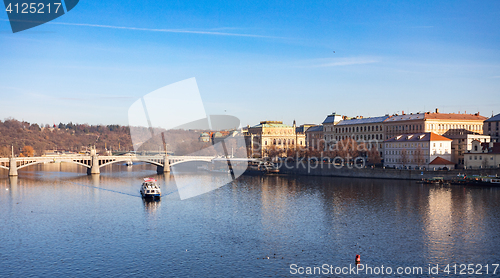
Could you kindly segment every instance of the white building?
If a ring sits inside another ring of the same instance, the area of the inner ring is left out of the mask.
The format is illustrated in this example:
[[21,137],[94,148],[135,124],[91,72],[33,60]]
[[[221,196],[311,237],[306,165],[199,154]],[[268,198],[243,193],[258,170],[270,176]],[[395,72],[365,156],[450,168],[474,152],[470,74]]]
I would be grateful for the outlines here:
[[[446,165],[447,168],[453,167],[454,163],[451,160],[451,144],[452,140],[442,136],[429,132],[427,133],[405,134],[396,136],[384,141],[384,166],[389,167],[414,169],[423,167],[427,169],[436,168],[435,166],[432,166],[432,162],[436,160],[435,164],[439,161],[438,165]],[[436,167],[438,168],[445,168],[444,167]]]
[[466,169],[496,168],[500,168],[500,143],[494,142],[485,143],[477,140],[472,142],[472,147],[464,154],[465,166]]
[[453,140],[452,143],[452,161],[456,164],[458,168],[463,168],[465,163],[464,160],[464,153],[465,153],[472,148],[472,142],[476,140],[484,143],[488,143],[491,141],[491,137],[489,135],[473,134],[464,134],[462,135],[446,136]]

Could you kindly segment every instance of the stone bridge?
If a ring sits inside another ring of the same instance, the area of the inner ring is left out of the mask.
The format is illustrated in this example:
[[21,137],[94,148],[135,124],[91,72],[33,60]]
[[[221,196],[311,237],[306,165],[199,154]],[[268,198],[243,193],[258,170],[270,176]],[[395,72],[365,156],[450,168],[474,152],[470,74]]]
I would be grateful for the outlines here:
[[33,165],[43,163],[52,163],[61,162],[77,164],[87,168],[87,174],[100,174],[100,168],[114,163],[123,162],[143,162],[152,164],[157,166],[157,173],[170,172],[170,166],[189,161],[199,161],[210,162],[217,157],[211,156],[173,156],[169,155],[143,156],[139,156],[135,155],[131,156],[106,156],[92,155],[86,156],[76,155],[72,156],[68,155],[63,155],[59,156],[39,157],[22,157],[0,158],[0,167],[9,170],[9,176],[18,176],[18,170]]

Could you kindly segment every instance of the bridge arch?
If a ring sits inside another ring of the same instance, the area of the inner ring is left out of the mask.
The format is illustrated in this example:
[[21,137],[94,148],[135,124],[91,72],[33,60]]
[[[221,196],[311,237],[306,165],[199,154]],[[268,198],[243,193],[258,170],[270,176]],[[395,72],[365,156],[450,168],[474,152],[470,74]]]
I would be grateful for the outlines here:
[[210,162],[212,161],[208,159],[204,160],[206,159],[193,159],[189,160],[182,160],[170,163],[170,166],[173,166],[181,163],[190,162]]
[[115,160],[107,162],[103,164],[99,165],[99,168],[116,163],[121,162],[125,162],[129,160],[130,160],[133,162],[143,162],[163,167],[163,164],[156,162],[145,159],[121,159],[119,160]]
[[[18,170],[26,167],[42,163],[51,162],[51,160],[44,160],[40,161],[36,161],[30,162],[28,163],[17,167]],[[87,168],[91,168],[91,166],[85,164],[80,162],[78,162],[71,160],[62,160],[57,162],[64,163],[71,163],[83,166]],[[9,169],[8,167],[7,169]]]

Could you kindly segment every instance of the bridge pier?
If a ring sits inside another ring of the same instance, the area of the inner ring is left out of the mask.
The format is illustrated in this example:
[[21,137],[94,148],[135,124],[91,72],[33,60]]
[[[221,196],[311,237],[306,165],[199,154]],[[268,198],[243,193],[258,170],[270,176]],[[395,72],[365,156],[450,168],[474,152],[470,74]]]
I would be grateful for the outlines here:
[[99,161],[99,159],[97,155],[92,155],[91,160],[91,167],[87,169],[87,174],[89,175],[96,174],[100,174]]
[[10,159],[9,157],[9,176],[18,176],[17,165],[16,159],[15,157],[11,157]]
[[157,166],[157,173],[160,174],[168,172],[170,172],[170,166],[169,162],[168,155],[165,155],[164,159],[164,163],[163,166]]

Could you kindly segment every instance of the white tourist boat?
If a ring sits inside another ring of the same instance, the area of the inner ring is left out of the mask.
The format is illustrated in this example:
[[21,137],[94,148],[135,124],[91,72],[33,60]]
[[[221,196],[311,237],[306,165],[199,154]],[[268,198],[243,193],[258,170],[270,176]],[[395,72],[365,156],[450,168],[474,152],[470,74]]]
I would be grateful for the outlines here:
[[157,180],[150,178],[144,178],[144,182],[143,182],[141,187],[140,192],[143,198],[154,199],[160,199],[161,195],[161,191],[158,185],[157,184]]

